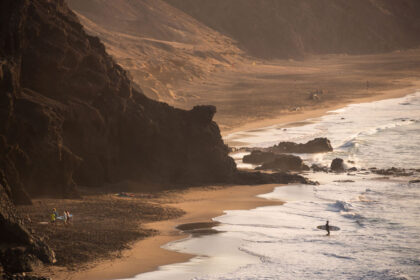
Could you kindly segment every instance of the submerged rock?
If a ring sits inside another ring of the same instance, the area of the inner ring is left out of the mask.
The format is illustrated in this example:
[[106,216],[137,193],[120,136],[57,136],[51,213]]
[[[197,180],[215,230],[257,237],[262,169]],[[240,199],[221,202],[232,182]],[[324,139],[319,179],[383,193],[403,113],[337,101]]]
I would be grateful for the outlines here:
[[382,169],[370,168],[371,171],[376,174],[388,176],[388,175],[397,176],[411,176],[415,173],[411,172],[407,172],[404,168],[399,168],[391,167],[393,168],[386,169]]
[[330,168],[332,171],[337,172],[344,172],[345,170],[343,159],[339,158],[335,158],[332,162]]

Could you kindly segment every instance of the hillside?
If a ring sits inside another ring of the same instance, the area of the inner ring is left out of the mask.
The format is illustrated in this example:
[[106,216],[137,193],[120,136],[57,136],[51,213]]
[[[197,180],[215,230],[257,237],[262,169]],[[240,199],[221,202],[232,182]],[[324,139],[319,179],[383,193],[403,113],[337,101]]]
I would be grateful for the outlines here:
[[264,58],[290,58],[301,57],[307,54],[347,53],[352,54],[363,54],[385,52],[416,47],[420,44],[420,2],[415,0],[402,0],[398,1],[388,0],[316,0],[229,0],[164,0],[168,3],[190,15],[210,27],[238,41],[241,47],[253,55]]
[[87,32],[101,38],[108,51],[124,69],[128,70],[135,83],[141,86],[144,93],[151,98],[172,103],[176,102],[181,103],[192,96],[186,96],[174,89],[179,82],[205,79],[210,73],[224,68],[228,68],[242,58],[242,51],[235,46],[235,42],[229,38],[211,29],[179,10],[160,0],[117,0],[113,1],[103,0],[68,0],[69,6],[76,12]]

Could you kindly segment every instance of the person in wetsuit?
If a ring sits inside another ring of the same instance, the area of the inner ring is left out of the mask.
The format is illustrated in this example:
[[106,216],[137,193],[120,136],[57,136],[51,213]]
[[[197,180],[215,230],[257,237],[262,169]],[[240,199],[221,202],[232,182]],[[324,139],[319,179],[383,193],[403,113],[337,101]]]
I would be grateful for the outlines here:
[[327,232],[327,236],[331,235],[330,234],[330,230],[329,221],[327,220],[325,227],[325,228]]

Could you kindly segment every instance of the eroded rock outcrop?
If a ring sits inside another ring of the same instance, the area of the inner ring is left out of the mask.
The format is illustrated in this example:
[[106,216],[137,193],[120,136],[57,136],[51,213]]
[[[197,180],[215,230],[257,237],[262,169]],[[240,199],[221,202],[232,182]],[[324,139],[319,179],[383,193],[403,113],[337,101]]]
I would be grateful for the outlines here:
[[305,143],[301,144],[292,142],[281,142],[273,147],[269,148],[271,152],[272,151],[280,153],[321,153],[326,152],[333,151],[330,141],[326,138],[316,138]]
[[257,164],[261,164],[265,162],[269,162],[274,160],[276,156],[276,154],[272,152],[270,152],[255,150],[256,151],[252,151],[251,154],[247,155],[244,156],[242,160],[244,163]]
[[309,170],[308,166],[304,164],[301,158],[297,156],[284,154],[278,154],[280,155],[275,155],[275,157],[273,160],[265,162],[260,166],[262,167],[258,167],[257,170],[271,170],[292,171],[304,171]]

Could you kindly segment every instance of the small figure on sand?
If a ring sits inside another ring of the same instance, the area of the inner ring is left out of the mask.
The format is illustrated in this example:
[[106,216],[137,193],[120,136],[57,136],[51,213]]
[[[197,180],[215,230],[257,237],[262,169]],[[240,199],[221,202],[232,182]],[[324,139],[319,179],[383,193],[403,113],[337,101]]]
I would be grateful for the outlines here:
[[64,211],[63,214],[63,218],[64,224],[67,224],[68,218],[67,211]]
[[329,222],[327,219],[326,223],[325,228],[327,232],[327,236],[331,235],[330,234],[330,229]]
[[65,221],[69,223],[70,223],[72,216],[67,209],[64,213],[65,213]]
[[51,223],[55,223],[55,222],[58,217],[58,213],[56,209],[57,208],[53,208],[53,210],[50,217],[51,221]]
[[51,221],[51,223],[55,223],[56,217],[54,213],[51,213],[50,219]]

